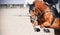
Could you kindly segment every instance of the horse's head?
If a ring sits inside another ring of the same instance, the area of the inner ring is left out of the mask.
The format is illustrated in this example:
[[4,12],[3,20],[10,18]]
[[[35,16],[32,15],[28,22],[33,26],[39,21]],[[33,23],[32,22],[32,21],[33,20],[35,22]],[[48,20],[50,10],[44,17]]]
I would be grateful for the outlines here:
[[34,9],[33,7],[30,13],[31,13],[31,16],[34,16],[41,17],[43,14],[40,10],[34,7]]

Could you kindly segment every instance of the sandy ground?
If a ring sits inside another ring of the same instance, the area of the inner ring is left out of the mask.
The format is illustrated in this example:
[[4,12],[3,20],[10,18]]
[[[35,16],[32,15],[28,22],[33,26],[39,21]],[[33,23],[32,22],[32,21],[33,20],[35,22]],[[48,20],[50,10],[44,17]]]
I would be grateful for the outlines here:
[[43,30],[42,28],[40,32],[35,32],[33,29],[33,27],[31,23],[30,22],[30,17],[28,16],[29,12],[28,13],[28,8],[0,8],[0,32],[1,30],[0,35],[54,35],[54,30],[52,29],[50,29],[50,33],[45,33]]

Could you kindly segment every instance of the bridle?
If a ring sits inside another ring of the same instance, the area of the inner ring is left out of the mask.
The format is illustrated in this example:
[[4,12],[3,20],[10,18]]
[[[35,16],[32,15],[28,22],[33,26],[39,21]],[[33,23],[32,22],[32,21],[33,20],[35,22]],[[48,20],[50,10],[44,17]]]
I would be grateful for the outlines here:
[[37,9],[39,12],[37,16],[39,18],[43,17],[44,12],[43,12],[40,10],[35,8],[35,13]]

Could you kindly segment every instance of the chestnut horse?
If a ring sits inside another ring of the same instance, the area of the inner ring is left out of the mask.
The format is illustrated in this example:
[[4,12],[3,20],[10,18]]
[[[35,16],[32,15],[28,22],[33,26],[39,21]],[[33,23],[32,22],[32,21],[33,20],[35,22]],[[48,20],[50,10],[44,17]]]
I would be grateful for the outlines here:
[[31,18],[32,18],[34,22],[33,23],[34,27],[38,26],[39,24],[41,28],[46,27],[52,28],[58,30],[60,30],[60,18],[56,18],[53,16],[55,16],[52,12],[51,8],[47,5],[46,4],[44,1],[36,0],[35,1],[35,6],[32,10],[31,14]]

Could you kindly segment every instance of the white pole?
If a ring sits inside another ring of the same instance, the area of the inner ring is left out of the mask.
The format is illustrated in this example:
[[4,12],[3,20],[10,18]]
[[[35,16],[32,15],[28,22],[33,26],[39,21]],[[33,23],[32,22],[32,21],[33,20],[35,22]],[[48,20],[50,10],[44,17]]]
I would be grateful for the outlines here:
[[26,4],[24,4],[24,7],[26,7]]
[[25,8],[27,4],[27,0],[26,0],[24,4],[24,6]]

